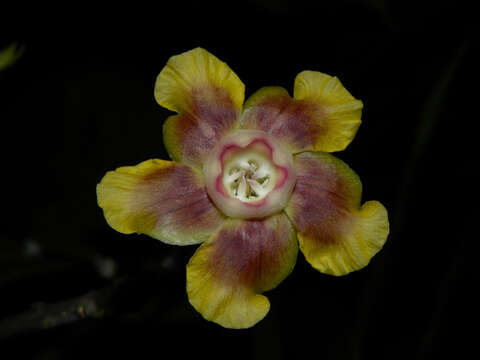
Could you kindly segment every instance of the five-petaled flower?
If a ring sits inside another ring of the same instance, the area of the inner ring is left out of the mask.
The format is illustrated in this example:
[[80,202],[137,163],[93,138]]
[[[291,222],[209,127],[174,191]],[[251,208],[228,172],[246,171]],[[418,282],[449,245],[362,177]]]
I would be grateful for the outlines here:
[[302,71],[295,79],[293,99],[282,87],[262,87],[244,103],[244,85],[229,67],[204,49],[197,48],[171,58],[158,76],[155,87],[155,98],[160,105],[177,113],[166,120],[163,130],[165,146],[173,161],[154,159],[108,172],[97,186],[98,203],[111,227],[122,233],[143,233],[169,244],[182,245],[202,243],[187,265],[187,292],[190,303],[204,318],[229,328],[244,328],[252,326],[262,319],[269,310],[269,301],[262,293],[275,287],[294,269],[299,246],[308,262],[323,274],[342,275],[363,268],[385,243],[390,228],[386,210],[378,201],[369,201],[361,205],[361,183],[358,177],[346,164],[328,153],[342,150],[351,142],[360,124],[362,102],[356,99],[343,87],[338,78],[314,71]]

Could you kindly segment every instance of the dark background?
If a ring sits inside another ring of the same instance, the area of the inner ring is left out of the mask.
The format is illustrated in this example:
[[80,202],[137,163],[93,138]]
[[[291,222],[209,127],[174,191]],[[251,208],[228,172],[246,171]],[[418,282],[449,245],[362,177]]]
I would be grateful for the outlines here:
[[[0,34],[1,49],[16,40],[26,48],[18,63],[0,73],[1,175],[2,179],[0,245],[0,359],[76,359],[127,356],[138,358],[187,357],[275,359],[302,357],[325,359],[431,359],[441,356],[460,358],[467,354],[475,308],[469,304],[478,282],[473,273],[478,210],[477,139],[478,110],[473,53],[476,45],[474,12],[459,3],[375,0],[315,2],[260,1],[208,3],[175,1],[152,8],[115,4],[109,8],[81,5],[18,8],[1,15],[9,22]],[[348,90],[364,102],[363,123],[351,146],[336,155],[356,170],[363,182],[363,201],[380,200],[389,211],[391,233],[383,250],[375,256],[368,267],[344,277],[333,277],[315,272],[300,253],[295,270],[278,288],[266,293],[272,305],[268,316],[251,330],[228,330],[206,321],[189,305],[185,290],[185,265],[197,246],[173,247],[141,235],[122,235],[108,227],[96,202],[95,187],[106,171],[152,158],[168,158],[162,143],[162,123],[170,113],[156,104],[153,95],[154,80],[170,57],[200,45],[228,63],[246,85],[246,97],[264,85],[280,85],[292,92],[295,75],[303,70],[316,70],[338,76]],[[100,317],[42,329],[18,314],[30,314],[44,304],[57,303],[96,291],[107,293]]]

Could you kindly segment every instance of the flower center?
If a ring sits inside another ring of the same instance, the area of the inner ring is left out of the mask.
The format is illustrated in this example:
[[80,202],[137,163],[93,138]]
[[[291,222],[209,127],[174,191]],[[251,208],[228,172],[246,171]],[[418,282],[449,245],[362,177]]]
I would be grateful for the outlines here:
[[222,139],[207,157],[203,167],[207,191],[211,199],[224,214],[231,217],[248,219],[266,217],[285,208],[295,183],[295,174],[292,155],[267,133],[257,130],[239,130]]
[[273,188],[275,184],[272,180],[275,170],[271,163],[265,158],[259,154],[247,152],[242,153],[230,160],[224,170],[222,181],[229,194],[237,198],[241,201],[246,202],[256,201],[265,197]]

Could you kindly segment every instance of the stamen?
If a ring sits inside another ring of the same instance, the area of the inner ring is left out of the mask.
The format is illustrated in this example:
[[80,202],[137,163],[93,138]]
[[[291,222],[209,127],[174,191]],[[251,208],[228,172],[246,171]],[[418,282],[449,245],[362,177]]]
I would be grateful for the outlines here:
[[269,175],[267,175],[260,178],[256,178],[255,180],[257,180],[255,181],[262,185],[267,185],[269,181]]
[[250,169],[253,171],[256,171],[259,167],[259,165],[253,160],[249,160],[248,163],[250,165]]
[[249,187],[245,178],[245,176],[242,176],[240,183],[237,190],[236,196],[241,198],[243,197],[247,198],[247,192]]
[[255,197],[259,196],[264,190],[260,184],[257,181],[249,179],[247,181],[253,191],[255,195]]
[[254,159],[245,157],[241,157],[232,164],[231,168],[226,169],[226,175],[224,179],[227,183],[232,195],[243,201],[250,201],[257,200],[264,197],[271,191],[270,180],[273,169],[270,164],[263,163],[264,158]]

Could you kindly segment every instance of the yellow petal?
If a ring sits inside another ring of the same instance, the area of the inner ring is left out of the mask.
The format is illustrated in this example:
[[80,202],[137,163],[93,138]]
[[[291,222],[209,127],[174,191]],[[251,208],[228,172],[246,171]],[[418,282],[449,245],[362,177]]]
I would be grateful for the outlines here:
[[312,104],[319,108],[314,120],[319,122],[324,130],[316,136],[315,142],[313,150],[328,152],[344,150],[353,139],[361,122],[361,115],[363,104],[360,100],[355,99],[343,86],[339,79],[326,74],[314,71],[303,71],[296,76],[294,88],[294,99],[298,100],[305,103]]
[[387,238],[389,231],[389,224],[387,212],[381,203],[374,201],[369,201],[360,207],[362,185],[359,178],[344,162],[327,153],[310,153],[306,152],[295,156],[295,166],[297,173],[297,183],[289,203],[285,211],[292,221],[298,233],[300,248],[309,263],[320,272],[333,275],[343,275],[362,268],[367,265],[372,257],[381,249]]
[[[155,87],[155,98],[160,105],[174,111],[178,112],[191,110],[190,108],[193,91],[211,87],[212,88],[223,89],[229,94],[233,103],[236,108],[241,108],[244,100],[244,85],[238,77],[229,67],[226,63],[221,61],[212,54],[202,48],[196,48],[181,54],[171,57],[164,68],[158,76]],[[197,94],[205,98],[214,95],[213,93]]]
[[103,209],[105,217],[109,225],[116,230],[124,234],[143,233],[169,244],[184,245],[199,243],[207,239],[223,222],[224,218],[213,205],[206,194],[201,174],[188,166],[168,161],[154,159],[143,162],[135,166],[120,167],[114,171],[108,172],[97,186],[98,205]]
[[244,99],[245,86],[227,64],[223,62],[202,48],[197,48],[187,52],[171,57],[157,78],[155,86],[155,98],[160,105],[180,114],[171,116],[164,125],[164,142],[172,159],[200,167],[202,162],[206,155],[219,139],[236,127]]
[[246,101],[241,118],[241,128],[265,131],[273,136],[294,154],[305,151],[319,151],[330,152],[342,150],[351,142],[360,124],[362,102],[356,99],[345,89],[337,78],[314,71],[304,71],[296,76],[294,90],[294,95],[292,99],[287,91],[280,87],[264,87],[256,92]]
[[276,287],[292,270],[295,264],[298,250],[295,232],[284,212],[262,220],[230,220],[214,235],[197,250],[187,266],[187,291],[190,302],[199,313],[206,319],[217,323],[228,328],[247,328],[253,326],[265,316],[269,310],[270,305],[268,299],[260,293]]

